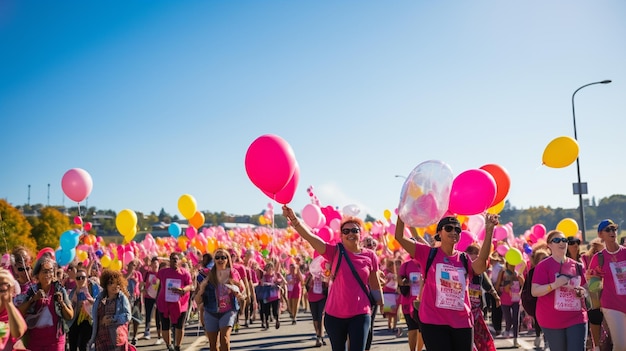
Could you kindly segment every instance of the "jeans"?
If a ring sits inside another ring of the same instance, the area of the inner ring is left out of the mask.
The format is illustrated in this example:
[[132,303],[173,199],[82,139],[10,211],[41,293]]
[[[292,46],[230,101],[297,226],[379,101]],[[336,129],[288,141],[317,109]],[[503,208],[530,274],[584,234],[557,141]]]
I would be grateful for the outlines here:
[[586,322],[581,324],[578,324],[565,328],[560,329],[542,328],[546,339],[548,342],[551,350],[568,351],[585,351],[587,332],[587,326]]
[[371,322],[371,315],[367,314],[358,315],[348,318],[337,318],[326,313],[324,320],[324,325],[330,340],[332,349],[334,351],[341,351],[345,350],[345,345],[349,335],[349,351],[364,351],[367,338]]

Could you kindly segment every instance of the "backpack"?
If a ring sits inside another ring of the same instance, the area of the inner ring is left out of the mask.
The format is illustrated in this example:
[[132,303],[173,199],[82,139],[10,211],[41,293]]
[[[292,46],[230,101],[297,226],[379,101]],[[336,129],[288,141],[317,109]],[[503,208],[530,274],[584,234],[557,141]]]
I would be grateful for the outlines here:
[[534,317],[536,312],[537,297],[532,296],[531,292],[533,273],[534,275],[535,266],[528,271],[521,293],[521,301],[524,311],[529,315]]

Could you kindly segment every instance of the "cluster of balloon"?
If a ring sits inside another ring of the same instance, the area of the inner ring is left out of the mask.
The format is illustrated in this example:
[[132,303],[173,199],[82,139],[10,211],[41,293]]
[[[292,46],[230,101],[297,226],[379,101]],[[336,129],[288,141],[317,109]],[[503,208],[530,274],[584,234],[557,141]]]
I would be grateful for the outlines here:
[[398,209],[398,214],[404,223],[412,227],[426,227],[438,221],[445,213],[448,208],[451,188],[453,179],[451,168],[445,162],[434,160],[430,160],[419,164],[411,171],[404,184],[401,191]]
[[124,242],[127,243],[132,241],[135,236],[137,232],[137,225],[138,221],[136,213],[132,210],[128,209],[124,209],[117,214],[116,219],[116,227],[121,235],[124,237]]
[[293,151],[290,145],[283,139],[277,135],[267,134],[259,137],[252,142],[247,151],[245,157],[245,167],[247,175],[254,185],[258,187],[262,192],[275,201],[282,204],[287,204],[293,199],[299,180],[299,176],[300,170]]
[[73,261],[76,256],[76,248],[79,243],[80,236],[80,232],[75,230],[69,230],[62,233],[60,237],[60,247],[55,253],[55,258],[57,262],[60,266],[64,266],[68,264]]
[[552,168],[563,168],[568,166],[574,162],[578,158],[579,150],[579,146],[576,140],[568,136],[562,136],[554,139],[548,144],[544,150],[542,158],[542,164]]

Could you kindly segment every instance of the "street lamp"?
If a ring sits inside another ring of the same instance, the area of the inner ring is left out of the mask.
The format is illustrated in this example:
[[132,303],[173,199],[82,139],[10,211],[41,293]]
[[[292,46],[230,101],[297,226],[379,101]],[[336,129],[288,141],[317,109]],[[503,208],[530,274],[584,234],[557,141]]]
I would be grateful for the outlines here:
[[[578,182],[573,184],[573,193],[579,196],[579,207],[581,223],[582,235],[582,240],[584,244],[586,241],[586,230],[584,209],[582,195],[587,193],[587,183],[581,183],[579,156],[576,160],[577,176]],[[576,89],[572,95],[572,111],[573,115],[574,137],[577,141],[577,134],[575,114],[575,108],[574,99],[577,92],[582,89],[588,86],[598,84],[607,84],[613,82],[610,80],[605,80],[586,84]]]
[[393,177],[407,179],[407,177],[405,176],[400,175],[396,175]]

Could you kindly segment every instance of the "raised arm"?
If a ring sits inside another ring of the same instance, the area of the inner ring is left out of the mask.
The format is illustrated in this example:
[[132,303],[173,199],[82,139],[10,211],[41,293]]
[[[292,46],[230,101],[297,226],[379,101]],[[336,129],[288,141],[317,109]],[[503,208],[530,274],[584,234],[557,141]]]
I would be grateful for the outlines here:
[[408,238],[404,237],[404,229],[405,225],[400,216],[398,216],[394,236],[395,240],[399,242],[402,247],[407,251],[413,259],[415,255],[415,251],[416,243]]
[[421,236],[419,234],[416,229],[417,228],[411,227],[409,227],[409,229],[411,233],[413,238],[415,238],[417,242],[430,246],[430,244]]
[[287,218],[291,222],[291,226],[296,230],[301,237],[311,244],[314,250],[323,255],[326,250],[326,243],[318,236],[312,233],[306,226],[306,224],[303,225],[298,219],[292,209],[286,205],[283,205],[283,216]]
[[472,268],[475,275],[479,275],[485,271],[487,267],[487,262],[491,249],[492,239],[493,233],[495,226],[499,224],[499,217],[497,214],[493,214],[485,213],[485,236],[478,255],[477,259],[472,262]]

